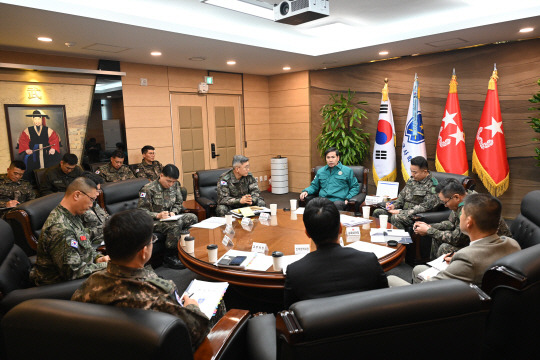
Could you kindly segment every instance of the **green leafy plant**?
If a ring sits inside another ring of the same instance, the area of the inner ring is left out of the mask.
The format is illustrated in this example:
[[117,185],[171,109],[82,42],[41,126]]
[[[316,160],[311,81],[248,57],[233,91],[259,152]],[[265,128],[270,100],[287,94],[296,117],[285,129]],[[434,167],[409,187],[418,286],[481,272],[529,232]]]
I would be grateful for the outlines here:
[[368,104],[364,101],[354,101],[355,92],[349,89],[347,94],[335,94],[330,96],[330,103],[325,105],[321,108],[321,114],[323,118],[323,123],[321,134],[317,137],[319,153],[324,157],[324,152],[331,147],[336,147],[341,153],[340,161],[345,165],[360,165],[366,158],[369,154],[370,143],[369,138],[370,134],[365,132],[360,127],[362,118],[367,119],[366,111],[359,106]]
[[[534,104],[539,104],[532,107],[530,107],[529,110],[534,111],[540,111],[540,91],[535,94],[533,94],[533,97],[529,99],[529,103],[530,102]],[[536,117],[528,117],[532,120],[530,121],[529,122],[531,127],[536,133],[540,133],[540,118]],[[537,166],[540,166],[540,150],[537,146],[535,149],[536,156],[534,158],[538,161]],[[534,141],[540,141],[540,139],[538,138],[533,138]],[[537,82],[537,83],[540,87],[540,78]],[[536,115],[540,117],[540,114]]]

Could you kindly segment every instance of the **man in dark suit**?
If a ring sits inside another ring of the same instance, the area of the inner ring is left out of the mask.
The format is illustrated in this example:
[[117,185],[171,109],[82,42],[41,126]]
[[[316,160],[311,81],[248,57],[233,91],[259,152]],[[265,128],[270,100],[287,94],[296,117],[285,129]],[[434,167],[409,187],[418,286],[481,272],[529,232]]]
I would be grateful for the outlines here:
[[303,219],[308,237],[312,239],[316,246],[317,250],[308,254],[304,257],[288,266],[285,283],[284,302],[286,308],[298,301],[310,299],[327,297],[375,289],[388,287],[387,278],[375,255],[349,248],[343,248],[339,243],[338,237],[342,230],[339,213],[333,202],[325,198],[320,197],[310,201],[304,211]]

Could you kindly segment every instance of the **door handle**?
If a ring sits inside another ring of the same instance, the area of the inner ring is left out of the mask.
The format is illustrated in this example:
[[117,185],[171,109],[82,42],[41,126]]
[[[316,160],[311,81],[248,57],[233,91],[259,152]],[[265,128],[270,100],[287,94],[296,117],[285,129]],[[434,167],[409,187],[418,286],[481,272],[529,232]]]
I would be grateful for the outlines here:
[[220,154],[216,154],[216,148],[214,143],[212,143],[211,146],[211,153],[212,159],[216,158],[216,157],[220,156]]

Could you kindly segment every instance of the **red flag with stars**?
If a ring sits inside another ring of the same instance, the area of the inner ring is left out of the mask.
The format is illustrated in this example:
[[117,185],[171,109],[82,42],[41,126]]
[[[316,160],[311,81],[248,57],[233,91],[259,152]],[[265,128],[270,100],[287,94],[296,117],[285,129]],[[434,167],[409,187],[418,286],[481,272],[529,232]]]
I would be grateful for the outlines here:
[[508,189],[509,183],[509,167],[501,113],[497,88],[497,70],[495,69],[490,79],[485,103],[475,141],[472,163],[472,170],[477,174],[488,191],[494,196],[500,196]]
[[442,172],[468,175],[468,167],[462,119],[457,91],[457,78],[454,72],[449,85],[449,93],[448,93],[444,116],[442,120],[437,143],[435,163],[437,171]]

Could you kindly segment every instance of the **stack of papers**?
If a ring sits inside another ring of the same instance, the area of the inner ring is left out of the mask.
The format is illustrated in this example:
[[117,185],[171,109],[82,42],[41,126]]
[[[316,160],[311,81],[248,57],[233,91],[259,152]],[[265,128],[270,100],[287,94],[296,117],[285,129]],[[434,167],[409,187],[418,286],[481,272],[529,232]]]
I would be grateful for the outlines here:
[[[238,209],[234,209],[230,211],[233,215],[233,216],[241,218],[245,216],[244,212],[246,212],[247,216],[251,216],[257,215],[263,212],[267,212],[270,213],[271,211],[270,209],[266,207],[252,206],[251,207],[242,208]],[[251,211],[249,211],[245,208],[247,208]],[[246,210],[242,211],[242,209]],[[250,214],[252,213],[253,215]]]
[[390,240],[394,240],[399,243],[408,244],[413,243],[409,233],[404,230],[400,229],[390,229],[372,228],[370,231],[371,238],[371,242],[376,243],[385,243]]
[[375,254],[378,259],[379,259],[395,251],[395,249],[369,243],[361,241],[356,241],[358,242],[353,242],[353,243],[346,246],[357,250],[367,252],[371,252]]
[[228,257],[245,256],[246,258],[240,265],[236,266],[225,266],[219,265],[219,266],[240,269],[253,270],[262,271],[266,271],[273,263],[272,256],[265,255],[260,253],[244,251],[236,250],[231,249],[220,258],[214,265],[218,266],[219,261],[224,257]]
[[426,264],[431,266],[431,267],[423,271],[417,275],[418,278],[423,281],[428,280],[432,277],[436,276],[439,272],[445,270],[448,266],[449,264],[443,259],[445,258],[447,254],[444,254],[432,261]]
[[221,301],[229,285],[227,282],[208,282],[194,279],[187,288],[184,293],[197,301],[200,309],[209,319],[214,316]]
[[207,219],[206,219],[196,224],[192,225],[192,227],[208,229],[214,229],[218,227],[226,224],[226,219],[223,217],[212,217]]
[[347,227],[352,226],[356,226],[370,223],[373,221],[372,220],[359,217],[355,217],[343,214],[341,214],[340,217],[340,221],[343,225]]
[[374,205],[383,202],[383,196],[366,196],[365,201],[365,205]]
[[397,198],[398,194],[399,184],[398,182],[380,181],[379,180],[377,187],[376,196],[386,197],[393,198]]

